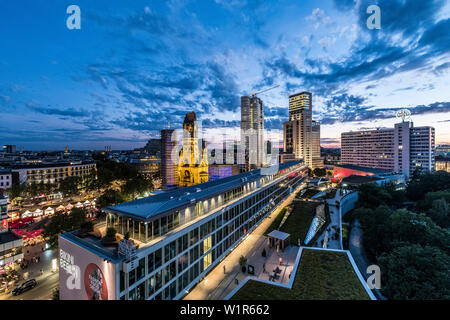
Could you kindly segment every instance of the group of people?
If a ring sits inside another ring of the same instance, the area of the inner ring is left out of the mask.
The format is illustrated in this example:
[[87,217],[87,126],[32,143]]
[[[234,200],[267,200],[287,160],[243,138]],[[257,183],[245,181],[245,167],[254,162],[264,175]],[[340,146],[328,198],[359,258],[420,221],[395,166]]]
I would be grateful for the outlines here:
[[26,269],[31,263],[39,263],[40,261],[40,256],[36,256],[38,257],[32,257],[31,259],[27,260],[28,259],[23,259],[23,260],[20,265],[22,269]]

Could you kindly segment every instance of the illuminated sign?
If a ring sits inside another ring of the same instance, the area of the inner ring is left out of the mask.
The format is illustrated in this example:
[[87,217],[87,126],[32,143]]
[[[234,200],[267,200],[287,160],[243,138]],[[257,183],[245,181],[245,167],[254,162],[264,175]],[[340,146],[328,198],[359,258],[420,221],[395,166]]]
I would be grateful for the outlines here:
[[84,281],[86,293],[89,300],[108,300],[108,294],[106,282],[102,272],[98,266],[92,263],[86,267],[84,277]]

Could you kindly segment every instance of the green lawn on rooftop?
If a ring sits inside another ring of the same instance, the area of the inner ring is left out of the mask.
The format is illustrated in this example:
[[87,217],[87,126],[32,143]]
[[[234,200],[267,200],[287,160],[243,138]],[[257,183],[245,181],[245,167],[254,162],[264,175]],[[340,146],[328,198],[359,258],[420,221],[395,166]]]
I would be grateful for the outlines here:
[[251,280],[246,283],[230,300],[369,300],[369,297],[353,269],[346,253],[342,252],[322,251],[303,249],[302,255],[294,283],[292,289],[283,288]]
[[296,245],[298,244],[298,239],[300,239],[302,245],[305,239],[313,218],[314,218],[315,214],[315,209],[319,204],[315,202],[299,201],[293,201],[294,208],[292,212],[287,219],[281,228],[280,231],[290,234],[290,243]]

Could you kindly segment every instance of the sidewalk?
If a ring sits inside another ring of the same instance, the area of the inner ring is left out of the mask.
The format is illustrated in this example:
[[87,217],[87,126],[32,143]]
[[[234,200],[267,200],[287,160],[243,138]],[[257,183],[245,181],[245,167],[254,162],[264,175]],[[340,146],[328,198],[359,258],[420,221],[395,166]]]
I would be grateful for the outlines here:
[[[186,300],[223,300],[237,285],[235,281],[237,279],[239,284],[248,276],[248,272],[244,274],[241,270],[239,263],[239,258],[244,255],[247,259],[248,264],[255,266],[255,276],[262,273],[262,265],[276,250],[269,250],[267,241],[264,233],[283,208],[291,203],[297,192],[303,187],[301,185],[293,192],[267,217],[249,234],[244,239],[238,246],[227,255],[223,261],[222,261],[206,275],[204,279],[195,286],[183,299]],[[282,280],[289,276],[289,270],[284,270],[290,266],[280,267],[284,273],[281,274]],[[273,266],[266,263],[266,270],[272,273]],[[261,254],[264,247],[266,247],[267,257],[263,258]],[[224,265],[226,273],[224,275]],[[287,260],[289,265],[289,258]],[[293,262],[291,262],[291,269]]]
[[[14,286],[15,288],[18,284],[22,283],[28,279],[35,279],[39,282],[54,274],[52,271],[52,260],[57,258],[57,250],[46,250],[40,254],[41,259],[39,263],[31,263],[26,269],[22,269],[18,265],[15,270],[21,275],[20,279]],[[2,299],[2,296],[5,296],[3,290],[0,294],[0,299]],[[40,272],[41,268],[43,270],[43,274],[41,276]],[[9,287],[9,290],[12,290],[14,288]],[[24,277],[27,276],[27,279]]]

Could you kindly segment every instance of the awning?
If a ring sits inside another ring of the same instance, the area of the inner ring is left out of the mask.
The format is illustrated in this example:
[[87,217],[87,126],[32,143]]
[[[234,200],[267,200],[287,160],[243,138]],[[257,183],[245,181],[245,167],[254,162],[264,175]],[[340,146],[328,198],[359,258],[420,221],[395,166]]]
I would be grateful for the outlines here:
[[56,210],[57,211],[64,211],[66,208],[62,205],[61,205],[57,207]]
[[283,241],[290,237],[290,234],[283,232],[282,232],[278,230],[275,230],[268,234],[268,238],[269,237]]
[[26,211],[21,215],[23,218],[32,216],[32,212],[31,212],[28,210]]

